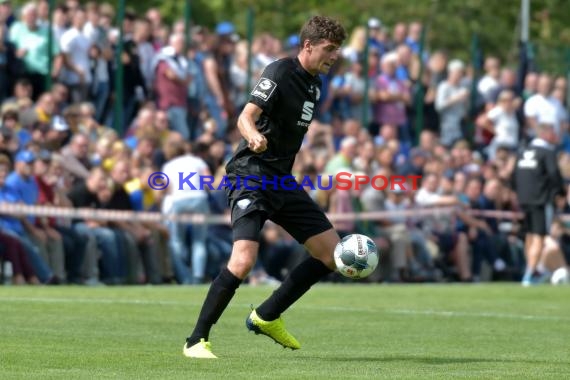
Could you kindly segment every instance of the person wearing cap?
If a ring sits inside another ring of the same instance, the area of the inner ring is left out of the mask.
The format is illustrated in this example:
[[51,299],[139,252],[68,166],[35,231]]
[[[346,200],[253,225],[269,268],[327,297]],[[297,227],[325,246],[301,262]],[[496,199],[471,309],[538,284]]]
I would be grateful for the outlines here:
[[[37,226],[37,217],[30,216],[22,220],[24,228],[34,242],[39,248],[44,258],[49,264],[54,273],[54,276],[60,281],[64,281],[66,277],[65,268],[65,261],[62,237],[58,232],[52,229],[47,229],[42,226]],[[14,170],[10,173],[6,179],[6,184],[22,203],[32,206],[38,205],[39,195],[39,190],[38,185],[33,175],[33,164],[37,157],[30,150],[22,150],[16,155],[15,159]]]
[[447,79],[439,84],[436,94],[435,107],[439,114],[440,118],[440,127],[441,141],[446,147],[450,147],[456,141],[463,138],[462,124],[463,120],[467,113],[467,109],[469,96],[469,91],[461,83],[463,76],[465,67],[462,61],[458,60],[452,60],[448,65],[448,75]]
[[[31,239],[29,235],[24,228],[23,223],[28,218],[24,216],[13,216],[4,214],[0,216],[0,228],[3,234],[16,240],[23,248],[35,274],[41,283],[47,283],[53,280],[53,273],[49,266],[40,253],[39,249]],[[0,155],[0,203],[13,204],[20,202],[19,198],[10,187],[6,185],[6,179],[9,172],[11,164],[9,158],[4,155]]]
[[299,46],[300,48],[300,43],[298,35],[294,34],[295,35],[291,35],[287,38],[285,46],[286,46],[286,50],[290,56],[294,57],[298,52]]
[[370,46],[374,48],[378,51],[380,55],[384,55],[385,52],[387,52],[386,39],[386,34],[381,21],[377,18],[372,18],[368,19],[369,37],[369,42]]
[[231,35],[235,32],[235,28],[233,24],[228,21],[224,21],[219,23],[216,27],[215,31],[217,35],[222,36]]
[[[221,85],[224,90],[223,93],[224,101],[222,106],[225,116],[228,120],[232,120],[236,113],[236,109],[233,102],[232,95],[231,65],[235,57],[236,44],[239,40],[239,36],[236,32],[233,24],[228,22],[223,22],[215,29],[218,37],[218,42],[215,48],[215,54],[218,65],[218,77]],[[223,123],[219,131],[218,138],[224,138],[227,127],[227,123]],[[273,42],[280,42],[274,39]],[[256,84],[253,83],[252,88]]]

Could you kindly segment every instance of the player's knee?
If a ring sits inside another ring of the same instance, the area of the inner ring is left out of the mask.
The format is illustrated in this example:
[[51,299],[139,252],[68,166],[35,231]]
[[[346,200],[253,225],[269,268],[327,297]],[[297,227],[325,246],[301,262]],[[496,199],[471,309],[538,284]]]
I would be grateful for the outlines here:
[[329,268],[333,270],[337,267],[334,261],[334,247],[324,247],[321,249],[308,249],[311,256],[320,261]]
[[322,262],[323,262],[323,264],[329,268],[329,269],[334,270],[336,269],[336,265],[334,261],[334,255],[332,254],[328,256],[316,257],[316,258]]
[[231,257],[228,264],[228,268],[237,278],[243,279],[246,277],[253,267],[256,261],[259,245],[259,243],[252,241],[235,241]]
[[331,229],[312,237],[307,240],[304,245],[313,257],[321,261],[329,268],[334,270],[336,267],[334,260],[334,250],[340,239],[337,233],[332,229]]
[[230,260],[228,264],[228,268],[237,278],[243,279],[247,276],[253,267],[256,262],[252,260],[244,257],[239,258],[234,260]]

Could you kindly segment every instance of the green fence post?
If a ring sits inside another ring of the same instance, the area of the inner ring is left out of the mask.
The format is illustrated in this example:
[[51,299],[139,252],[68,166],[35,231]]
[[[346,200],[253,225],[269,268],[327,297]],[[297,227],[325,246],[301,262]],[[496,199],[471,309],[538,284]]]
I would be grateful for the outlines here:
[[420,39],[419,54],[420,68],[417,80],[418,85],[416,88],[414,103],[416,115],[415,124],[415,146],[419,145],[419,138],[424,125],[424,100],[425,94],[422,85],[423,80],[423,76],[425,65],[423,59],[426,31],[427,26],[423,25]]
[[124,96],[123,90],[124,84],[123,76],[124,77],[122,57],[124,41],[123,40],[123,26],[125,10],[125,0],[119,0],[118,17],[119,36],[115,59],[116,65],[115,87],[114,112],[114,128],[120,136],[122,135],[124,126],[123,125],[123,110],[124,104],[123,100]]
[[[566,48],[566,73],[567,83],[570,83],[570,47]],[[566,102],[566,108],[570,110],[570,86],[567,85]]]
[[251,90],[252,68],[252,49],[254,29],[254,19],[255,15],[252,7],[250,6],[247,12],[247,18],[246,22],[247,28],[246,37],[248,42],[247,47],[247,58],[248,60],[247,65],[246,88],[246,95],[248,96]]
[[364,49],[363,65],[364,83],[364,87],[362,105],[363,105],[361,118],[362,120],[362,127],[368,130],[369,119],[368,121],[370,107],[369,100],[369,89],[370,85],[369,70],[369,61],[370,29],[367,21],[366,26],[366,41]]
[[191,35],[191,0],[185,0],[184,24],[185,26],[185,53],[187,53],[190,45]]
[[469,113],[468,130],[468,140],[472,145],[474,142],[475,125],[474,121],[477,96],[477,80],[479,73],[479,55],[478,57],[479,45],[478,36],[475,32],[472,37],[471,50],[471,62],[473,70],[473,77],[471,83],[470,96]]
[[49,0],[48,5],[48,61],[47,74],[45,80],[45,85],[46,91],[51,90],[52,84],[53,55],[53,13],[55,0]]

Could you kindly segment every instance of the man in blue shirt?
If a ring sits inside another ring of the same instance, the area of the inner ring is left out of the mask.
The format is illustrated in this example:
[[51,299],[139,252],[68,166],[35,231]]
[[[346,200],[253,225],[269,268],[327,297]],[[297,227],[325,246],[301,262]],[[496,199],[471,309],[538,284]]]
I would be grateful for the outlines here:
[[[15,197],[16,202],[21,202],[28,205],[34,205],[38,204],[39,190],[36,180],[33,176],[32,166],[35,160],[35,156],[31,151],[23,150],[18,153],[15,158],[14,169],[6,179],[6,186]],[[23,228],[28,233],[31,240],[40,250],[42,255],[54,272],[54,274],[60,281],[66,278],[64,261],[65,262],[63,246],[63,241],[60,234],[54,231],[48,235],[44,229],[37,226],[36,219],[33,215],[22,219]]]
[[[22,220],[28,221],[25,217],[20,218],[6,215],[0,215],[0,228],[2,232],[15,238],[22,244],[24,248],[36,275],[42,283],[53,282],[53,274],[50,268],[46,262],[42,257],[38,248],[32,241],[26,232],[23,225]],[[20,203],[19,195],[12,190],[6,183],[7,178],[10,168],[10,159],[4,155],[0,155],[0,203]],[[23,156],[19,155],[16,158],[23,159]]]

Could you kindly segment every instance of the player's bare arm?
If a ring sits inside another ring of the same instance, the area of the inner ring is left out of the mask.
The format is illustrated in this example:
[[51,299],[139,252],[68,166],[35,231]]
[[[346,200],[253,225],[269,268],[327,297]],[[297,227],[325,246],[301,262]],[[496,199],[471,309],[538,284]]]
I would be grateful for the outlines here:
[[248,103],[244,108],[238,119],[238,128],[241,134],[248,143],[248,148],[257,153],[264,152],[267,148],[267,139],[258,131],[255,123],[259,118],[262,112],[263,112],[261,108],[254,104]]

